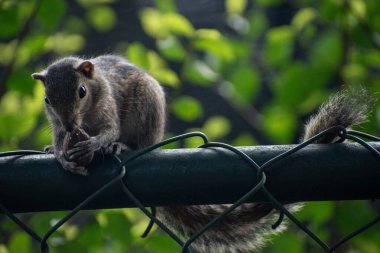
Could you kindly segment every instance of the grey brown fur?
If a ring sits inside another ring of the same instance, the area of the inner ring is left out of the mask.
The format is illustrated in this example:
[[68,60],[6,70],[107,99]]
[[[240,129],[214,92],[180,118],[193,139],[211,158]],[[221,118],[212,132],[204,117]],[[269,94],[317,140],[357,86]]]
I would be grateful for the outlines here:
[[[375,98],[364,88],[351,88],[342,90],[333,95],[321,106],[316,114],[312,116],[306,124],[304,135],[302,139],[304,141],[308,139],[322,131],[334,126],[340,125],[347,128],[357,125],[365,121],[375,102]],[[339,137],[337,136],[332,135],[323,137],[314,143],[331,143]]]
[[[33,74],[33,78],[43,81],[50,104],[46,106],[46,112],[53,128],[54,143],[53,148],[54,153],[65,169],[84,175],[83,168],[78,168],[75,163],[66,160],[62,154],[62,143],[66,132],[76,127],[82,128],[91,136],[90,141],[85,141],[70,153],[74,158],[102,148],[107,152],[111,152],[115,147],[119,153],[126,146],[133,149],[139,149],[160,141],[163,135],[165,120],[165,103],[164,94],[158,83],[150,76],[121,57],[107,55],[87,60],[75,57],[64,58],[54,63],[41,73]],[[275,230],[270,227],[278,219],[278,212],[269,204],[247,204],[241,206],[208,230],[191,245],[197,253],[246,253],[259,250],[265,243],[269,235],[279,233],[287,227],[284,223]],[[371,98],[364,90],[358,91],[342,91],[329,99],[309,121],[305,127],[303,141],[332,126],[341,125],[348,127],[363,121],[371,107]],[[185,239],[190,237],[215,216],[224,210],[230,205],[203,205],[201,206],[173,206],[157,208],[159,217]],[[85,85],[87,92],[86,96],[81,99],[77,96],[80,85]],[[337,136],[327,136],[316,143],[328,143],[333,141]],[[297,211],[301,206],[297,204],[287,205],[289,211]]]
[[[53,129],[53,145],[48,150],[53,153],[64,168],[78,174],[87,174],[86,169],[77,165],[73,160],[102,148],[104,152],[109,153],[116,149],[118,153],[125,148],[138,149],[151,145],[160,141],[164,133],[165,117],[165,98],[163,90],[156,80],[121,57],[110,55],[105,55],[90,59],[84,59],[77,57],[66,57],[52,64],[44,71],[31,75],[35,79],[39,79],[44,83],[46,96],[50,104],[45,104],[46,113]],[[70,161],[66,160],[63,150],[63,143],[64,137],[68,131],[72,131],[75,127],[80,127],[92,137],[87,141],[79,142],[76,147],[68,151]],[[86,90],[86,95],[81,99],[78,94],[81,84]]]

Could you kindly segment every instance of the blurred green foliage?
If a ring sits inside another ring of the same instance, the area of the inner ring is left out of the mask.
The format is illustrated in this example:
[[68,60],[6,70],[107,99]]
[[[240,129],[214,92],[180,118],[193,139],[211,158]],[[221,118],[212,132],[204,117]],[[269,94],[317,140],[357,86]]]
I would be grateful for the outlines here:
[[[136,13],[145,36],[154,43],[113,41],[114,48],[105,48],[126,56],[134,63],[148,71],[168,89],[170,117],[187,126],[187,130],[199,130],[204,132],[213,140],[226,141],[234,145],[257,145],[260,139],[270,143],[294,143],[300,134],[303,120],[323,102],[328,95],[343,85],[361,85],[376,93],[380,92],[380,2],[376,0],[324,0],[320,1],[304,0],[291,1],[279,0],[225,0],[223,14],[224,26],[220,30],[208,27],[196,27],[191,20],[179,12],[174,0],[156,1],[150,6],[137,5],[131,11]],[[129,33],[119,29],[125,17],[119,14],[114,0],[36,0],[32,1],[2,0],[0,4],[0,150],[39,149],[51,142],[50,129],[43,112],[43,87],[30,78],[30,74],[46,65],[50,60],[71,54],[80,54],[95,42],[91,34],[100,37],[117,33]],[[109,252],[180,252],[179,247],[163,233],[154,230],[148,239],[139,238],[148,220],[136,209],[87,212],[83,212],[61,228],[50,240],[51,252],[86,252],[90,253]],[[324,240],[332,242],[369,220],[376,213],[370,203],[362,201],[332,203],[310,203],[298,216]],[[6,218],[0,217],[0,253],[38,252],[38,245]],[[274,238],[272,243],[262,252],[320,252],[313,242],[293,226],[289,232]],[[360,252],[373,253],[380,252],[380,235],[377,227],[354,239],[337,252]],[[20,217],[42,234],[64,214],[51,212],[37,215],[23,214]],[[208,101],[185,93],[185,86],[196,87],[205,92],[211,92],[225,102],[226,108],[219,108],[210,115]],[[363,130],[379,135],[380,113],[377,105]],[[236,123],[224,114],[229,110],[247,122],[251,130],[235,132]],[[272,13],[282,13],[283,8],[288,14],[290,20],[283,20]],[[189,140],[184,143],[185,148],[199,145],[198,140]],[[167,137],[177,134],[168,132]]]

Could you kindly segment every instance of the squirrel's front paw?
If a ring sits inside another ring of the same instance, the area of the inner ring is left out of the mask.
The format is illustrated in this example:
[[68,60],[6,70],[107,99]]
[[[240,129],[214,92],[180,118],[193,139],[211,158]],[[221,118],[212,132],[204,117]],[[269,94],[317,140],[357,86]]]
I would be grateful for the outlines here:
[[75,174],[84,175],[82,176],[86,176],[88,175],[88,171],[85,167],[81,166],[78,166],[77,163],[69,161],[66,160],[61,158],[59,161],[64,169],[71,172]]
[[83,157],[90,156],[96,151],[100,149],[101,145],[99,141],[94,137],[92,137],[87,140],[76,143],[73,148],[69,149],[67,153],[69,160],[74,161]]
[[122,151],[126,151],[131,149],[126,145],[120,142],[114,142],[109,145],[109,146],[104,148],[104,153],[109,154],[114,154],[119,155]]

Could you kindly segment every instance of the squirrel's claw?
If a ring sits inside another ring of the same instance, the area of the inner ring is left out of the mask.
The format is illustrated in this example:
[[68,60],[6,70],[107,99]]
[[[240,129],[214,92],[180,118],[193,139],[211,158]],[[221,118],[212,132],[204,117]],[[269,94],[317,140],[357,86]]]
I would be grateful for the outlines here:
[[67,155],[69,156],[69,160],[75,160],[81,157],[91,153],[94,152],[89,149],[85,147],[75,147],[77,148],[73,148],[67,151]]
[[98,139],[94,137],[90,137],[88,140],[82,141],[75,144],[74,147],[81,147],[92,151],[93,152],[100,149],[101,148],[101,144],[99,140]]
[[83,156],[85,156],[94,152],[100,149],[101,145],[99,141],[94,137],[91,137],[90,139],[76,143],[73,148],[67,151],[68,157],[69,155],[69,160],[75,160]]
[[[69,150],[68,152],[69,156],[69,160],[73,160],[74,161],[84,156],[86,156],[94,152],[88,149],[79,148],[75,148],[70,150]],[[69,154],[69,151],[70,151],[71,151],[70,153],[72,154]]]
[[84,175],[84,176],[88,175],[88,171],[85,167],[79,166],[74,162],[71,162],[61,158],[59,160],[61,164],[64,169],[73,173],[76,174]]
[[120,142],[114,142],[109,145],[109,146],[104,148],[104,153],[109,154],[114,154],[118,155],[123,151],[130,150],[130,148],[126,145]]
[[44,152],[48,154],[54,154],[54,146],[53,145],[49,145],[45,147],[44,148]]

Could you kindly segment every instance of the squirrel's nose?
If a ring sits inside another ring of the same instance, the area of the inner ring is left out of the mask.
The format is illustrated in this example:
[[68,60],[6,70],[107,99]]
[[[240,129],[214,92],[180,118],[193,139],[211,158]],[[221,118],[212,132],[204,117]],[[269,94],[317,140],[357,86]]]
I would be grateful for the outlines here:
[[[69,119],[68,119],[61,120],[61,123],[64,128],[67,132],[71,132],[75,129],[77,125],[75,120]],[[66,118],[68,118],[67,116]]]

